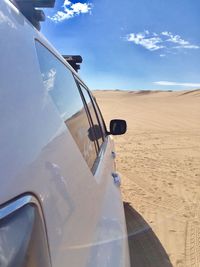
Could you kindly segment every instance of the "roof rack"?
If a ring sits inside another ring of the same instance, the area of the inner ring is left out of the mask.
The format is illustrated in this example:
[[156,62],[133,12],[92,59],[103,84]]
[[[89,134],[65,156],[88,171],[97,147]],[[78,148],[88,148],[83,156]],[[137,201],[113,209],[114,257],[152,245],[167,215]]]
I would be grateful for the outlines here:
[[78,72],[79,69],[80,71],[80,64],[81,64],[83,60],[81,56],[79,55],[63,55],[64,59],[74,68],[74,70]]
[[40,21],[44,21],[45,19],[45,15],[43,11],[38,9],[39,8],[53,8],[55,4],[55,0],[10,0],[21,12],[32,24],[36,29],[40,30]]

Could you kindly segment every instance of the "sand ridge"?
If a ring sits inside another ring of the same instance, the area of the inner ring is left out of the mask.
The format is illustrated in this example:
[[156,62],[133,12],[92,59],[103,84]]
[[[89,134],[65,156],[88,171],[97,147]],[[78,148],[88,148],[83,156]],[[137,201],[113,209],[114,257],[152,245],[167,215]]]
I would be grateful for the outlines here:
[[[101,108],[107,123],[113,118],[123,118],[127,120],[128,127],[128,131],[126,135],[115,137],[117,157],[117,167],[123,178],[122,191],[124,201],[130,203],[133,208],[147,223],[153,231],[169,257],[172,266],[184,267],[196,266],[200,266],[200,148],[200,90],[186,91],[118,91],[95,91],[94,94]],[[150,265],[150,261],[145,266],[160,266],[155,262]]]

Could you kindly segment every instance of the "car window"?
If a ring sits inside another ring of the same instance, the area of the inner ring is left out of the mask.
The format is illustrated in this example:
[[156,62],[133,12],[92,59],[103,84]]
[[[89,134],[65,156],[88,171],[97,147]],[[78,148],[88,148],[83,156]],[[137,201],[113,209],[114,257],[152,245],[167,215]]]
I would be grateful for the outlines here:
[[107,134],[106,133],[106,128],[105,123],[102,116],[101,112],[97,103],[95,99],[91,93],[90,92],[91,99],[93,104],[96,111],[97,116],[99,121],[99,123],[101,126],[102,131],[103,135],[103,138],[105,138]]
[[93,125],[94,138],[97,140],[99,148],[102,144],[104,140],[103,132],[100,124],[99,119],[97,116],[97,113],[95,109],[90,95],[88,91],[83,85],[79,83],[80,88],[83,95],[85,101],[90,114]]
[[38,42],[36,42],[36,48],[43,82],[45,89],[45,96],[49,95],[51,98],[62,118],[69,130],[79,148],[90,169],[91,170],[97,156],[97,149],[95,146],[95,140],[92,139],[89,133],[92,126],[89,122],[88,117],[78,88],[71,71],[46,48]]

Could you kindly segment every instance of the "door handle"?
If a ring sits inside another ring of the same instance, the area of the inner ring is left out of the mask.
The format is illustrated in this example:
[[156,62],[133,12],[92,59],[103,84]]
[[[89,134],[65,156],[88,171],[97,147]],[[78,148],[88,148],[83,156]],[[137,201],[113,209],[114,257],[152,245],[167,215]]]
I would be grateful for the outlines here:
[[116,152],[112,151],[111,154],[113,159],[117,158],[116,157]]
[[115,185],[120,186],[121,184],[121,178],[119,174],[115,172],[113,174],[112,172],[113,181]]

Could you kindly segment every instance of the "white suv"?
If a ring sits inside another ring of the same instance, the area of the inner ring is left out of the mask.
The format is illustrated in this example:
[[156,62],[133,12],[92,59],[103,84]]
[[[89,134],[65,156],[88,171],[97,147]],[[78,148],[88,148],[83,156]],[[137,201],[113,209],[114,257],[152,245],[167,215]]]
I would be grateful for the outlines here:
[[119,177],[115,171],[115,156],[113,142],[109,134],[123,134],[126,130],[126,121],[118,120],[111,121],[109,133],[106,129],[103,118],[96,102],[88,88],[79,77],[76,72],[46,39],[39,33],[39,20],[44,19],[43,13],[39,11],[37,7],[53,6],[54,0],[0,0],[0,31],[1,35],[0,48],[0,164],[0,266],[29,267],[59,267],[63,266],[80,267],[122,267],[129,266],[129,254],[125,218],[119,187]]

